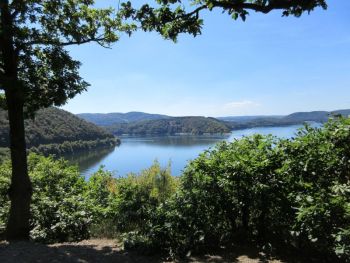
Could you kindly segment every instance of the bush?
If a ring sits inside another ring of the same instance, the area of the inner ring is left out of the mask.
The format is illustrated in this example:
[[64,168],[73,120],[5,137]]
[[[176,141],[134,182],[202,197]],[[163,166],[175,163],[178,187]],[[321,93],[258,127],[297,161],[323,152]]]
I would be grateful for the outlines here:
[[279,140],[270,136],[257,135],[229,143],[222,143],[202,154],[188,165],[181,179],[181,183],[177,192],[169,201],[158,207],[156,214],[143,235],[146,245],[153,247],[159,246],[173,254],[184,254],[193,249],[210,246],[218,246],[234,242],[256,244],[263,247],[278,246],[292,246],[312,254],[318,254],[331,261],[337,258],[349,262],[350,254],[350,176],[350,120],[342,118],[328,122],[322,129],[307,127],[301,129],[293,140]]
[[341,258],[350,258],[349,250],[350,250],[349,234],[350,230],[350,119],[342,119],[330,121],[321,129],[314,129],[307,127],[303,130],[299,132],[297,137],[283,146],[286,157],[283,168],[280,170],[286,177],[290,186],[289,194],[289,198],[295,210],[295,214],[293,228],[293,233],[296,239],[297,244],[302,248],[329,255],[335,254]]
[[90,228],[90,232],[92,236],[97,237],[111,238],[116,237],[118,233],[116,225],[114,221],[118,216],[116,208],[117,204],[116,192],[117,190],[117,182],[116,178],[113,178],[113,174],[111,172],[105,171],[101,168],[97,172],[90,177],[87,183],[87,187],[86,196],[90,203],[91,213],[92,211],[93,219],[92,224]]
[[[58,242],[83,239],[89,236],[88,228],[90,224],[92,215],[86,198],[84,194],[86,187],[86,183],[76,167],[68,165],[66,161],[62,160],[55,161],[51,158],[47,158],[30,153],[28,161],[29,174],[33,185],[33,192],[31,208],[32,217],[31,220],[31,230],[30,235],[33,240],[44,242]],[[0,166],[0,191],[1,195],[0,212],[0,230],[4,231],[4,227],[6,223],[8,214],[9,204],[7,193],[9,187],[11,171],[10,162],[6,162]]]
[[188,165],[181,179],[181,184],[177,193],[167,204],[158,209],[155,226],[150,229],[151,235],[156,243],[175,253],[187,253],[187,250],[204,246],[214,246],[235,240],[248,243],[262,243],[280,238],[288,225],[289,202],[286,197],[286,185],[277,170],[281,167],[282,159],[276,146],[276,138],[257,135],[230,143],[222,142],[213,149],[202,154]]
[[117,204],[116,208],[118,216],[116,217],[116,221],[119,231],[123,232],[143,230],[151,218],[157,207],[168,199],[175,191],[177,183],[176,179],[170,175],[170,167],[163,169],[161,168],[159,163],[157,161],[149,168],[141,171],[139,175],[134,174],[130,174],[126,177],[117,179],[117,192],[116,196],[117,200]]
[[112,174],[101,169],[89,178],[86,194],[89,200],[93,215],[94,223],[91,229],[93,236],[102,237],[114,237],[124,235],[129,237],[133,234],[124,234],[129,232],[136,233],[143,230],[152,217],[157,207],[171,196],[175,191],[177,180],[170,175],[170,167],[164,169],[160,167],[160,164],[156,161],[151,167],[140,172],[140,174],[130,174],[124,178],[113,178]]

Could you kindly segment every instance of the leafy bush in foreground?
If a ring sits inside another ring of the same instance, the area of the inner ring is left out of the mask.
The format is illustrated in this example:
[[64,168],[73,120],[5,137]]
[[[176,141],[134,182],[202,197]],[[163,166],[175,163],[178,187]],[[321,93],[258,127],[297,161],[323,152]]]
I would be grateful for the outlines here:
[[279,239],[289,225],[290,220],[284,220],[288,217],[290,204],[287,198],[287,185],[278,172],[283,160],[279,150],[275,146],[277,142],[275,138],[257,135],[230,143],[224,142],[219,144],[213,149],[202,154],[188,165],[181,179],[180,189],[164,206],[159,208],[154,225],[146,235],[150,235],[151,239],[163,247],[167,248],[174,253],[184,253],[199,246],[217,246],[232,240],[239,240],[243,242],[262,242]]
[[[57,242],[79,240],[92,236],[103,237],[113,237],[131,231],[135,232],[144,229],[157,207],[175,192],[177,179],[171,176],[169,167],[165,169],[161,168],[159,163],[155,162],[151,167],[142,171],[139,175],[131,174],[124,178],[114,178],[112,173],[101,169],[85,181],[75,166],[69,166],[65,160],[55,160],[50,157],[45,157],[34,154],[29,154],[29,173],[33,186],[33,193],[31,209],[32,216],[31,221],[31,239],[42,242]],[[4,162],[0,167],[0,237],[4,233],[10,205],[7,193],[9,188],[11,171],[10,162]]]
[[293,234],[299,246],[308,250],[313,250],[327,254],[336,254],[339,258],[350,259],[350,241],[349,237],[350,225],[350,119],[340,119],[326,123],[324,128],[320,129],[314,129],[308,128],[299,132],[296,138],[283,145],[286,158],[284,165],[281,170],[281,174],[285,175],[290,186],[289,197],[295,210],[292,235]]
[[[32,215],[31,224],[32,228],[31,232],[31,238],[37,241],[48,242],[55,242],[84,239],[89,236],[88,228],[92,219],[90,210],[87,200],[84,195],[86,184],[83,178],[76,167],[70,166],[63,160],[56,161],[51,158],[47,158],[33,154],[29,155],[29,174],[33,184],[33,193],[31,211]],[[3,231],[7,220],[9,205],[9,200],[7,196],[10,180],[11,169],[9,161],[0,166],[0,202],[0,231]]]
[[188,165],[182,177],[179,189],[171,199],[158,209],[153,221],[143,235],[147,245],[159,246],[173,254],[182,254],[195,248],[231,243],[251,243],[266,247],[273,245],[294,247],[310,253],[323,255],[327,261],[336,256],[348,263],[350,255],[350,119],[339,119],[329,122],[321,129],[307,127],[297,133],[296,138],[288,140],[279,140],[270,136],[257,135],[229,143],[221,143],[213,149],[202,154]]

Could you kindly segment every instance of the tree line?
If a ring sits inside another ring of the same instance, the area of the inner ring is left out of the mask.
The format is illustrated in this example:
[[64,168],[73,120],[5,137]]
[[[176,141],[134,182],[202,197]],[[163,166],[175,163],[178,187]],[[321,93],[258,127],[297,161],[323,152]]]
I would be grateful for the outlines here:
[[153,120],[133,122],[131,123],[119,123],[104,127],[107,129],[107,130],[116,135],[128,134],[131,135],[165,135],[188,134],[196,135],[211,134],[223,134],[231,132],[231,128],[225,123],[214,118],[198,117],[172,117],[172,118]]

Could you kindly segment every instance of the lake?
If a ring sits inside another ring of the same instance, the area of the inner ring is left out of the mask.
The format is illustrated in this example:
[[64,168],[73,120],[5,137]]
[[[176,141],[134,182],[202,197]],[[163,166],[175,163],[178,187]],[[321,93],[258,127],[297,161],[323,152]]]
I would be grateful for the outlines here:
[[303,125],[294,125],[285,127],[262,127],[233,131],[230,135],[224,136],[174,136],[152,137],[120,137],[122,142],[121,145],[113,149],[85,152],[67,157],[70,162],[78,165],[82,174],[87,178],[102,166],[107,170],[112,171],[117,176],[123,176],[131,172],[136,173],[151,166],[154,160],[158,160],[162,166],[166,166],[171,161],[171,166],[172,174],[176,176],[180,175],[188,161],[196,158],[203,151],[213,146],[217,143],[224,140],[229,141],[257,133],[264,134],[270,134],[281,137],[288,138],[292,137],[295,133]]

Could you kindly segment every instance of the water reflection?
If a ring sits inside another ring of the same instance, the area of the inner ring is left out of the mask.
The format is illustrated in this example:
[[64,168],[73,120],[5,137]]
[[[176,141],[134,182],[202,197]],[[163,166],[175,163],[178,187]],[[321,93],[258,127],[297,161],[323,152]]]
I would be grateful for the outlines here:
[[187,146],[204,146],[209,145],[216,142],[228,139],[230,136],[230,134],[226,135],[215,135],[211,136],[209,135],[197,136],[192,135],[170,136],[147,136],[143,137],[131,136],[122,136],[120,137],[122,144],[125,143],[141,144],[150,145],[178,147]]
[[95,166],[99,166],[108,155],[114,151],[114,148],[101,148],[103,149],[92,150],[88,150],[90,151],[76,153],[63,156],[70,164],[78,165],[80,171],[83,175],[87,171],[92,167]]
[[176,176],[181,175],[182,172],[189,160],[193,160],[202,152],[213,146],[217,143],[224,140],[231,141],[250,135],[257,133],[264,134],[270,134],[281,137],[288,138],[293,137],[298,128],[302,127],[302,125],[295,125],[286,127],[272,127],[256,128],[234,131],[228,136],[166,136],[130,137],[122,136],[121,139],[122,142],[120,146],[113,149],[106,149],[77,154],[67,158],[73,163],[78,164],[82,174],[88,178],[92,174],[99,169],[100,165],[104,165],[106,169],[112,171],[117,176],[123,176],[131,172],[136,173],[152,165],[156,158],[162,166],[166,166],[171,160],[171,166],[172,174]]

